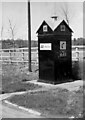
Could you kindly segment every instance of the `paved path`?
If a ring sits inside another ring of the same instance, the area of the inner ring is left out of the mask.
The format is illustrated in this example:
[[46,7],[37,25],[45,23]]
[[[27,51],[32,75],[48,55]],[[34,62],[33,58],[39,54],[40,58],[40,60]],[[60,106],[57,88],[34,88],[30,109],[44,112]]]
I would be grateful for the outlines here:
[[[37,116],[24,111],[17,108],[13,106],[10,106],[4,103],[1,104],[0,102],[0,108],[2,109],[2,116],[1,114],[0,112],[0,117],[1,115],[3,119],[4,118],[39,118],[41,116]],[[1,110],[0,109],[0,111],[1,111]]]
[[68,82],[60,84],[53,85],[53,84],[46,83],[40,82],[38,82],[35,80],[31,81],[28,82],[36,84],[43,86],[44,86],[44,87],[49,89],[50,88],[59,88],[68,89],[70,91],[74,91],[79,89],[79,87],[84,85],[85,83],[83,80],[77,80],[72,82]]

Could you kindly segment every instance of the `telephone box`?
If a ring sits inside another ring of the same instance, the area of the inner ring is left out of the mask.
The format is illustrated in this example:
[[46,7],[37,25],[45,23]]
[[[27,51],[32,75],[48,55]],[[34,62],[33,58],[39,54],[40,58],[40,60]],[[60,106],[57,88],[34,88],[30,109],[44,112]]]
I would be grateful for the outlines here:
[[37,32],[38,34],[38,48],[39,70],[39,80],[41,81],[57,83],[65,82],[71,79],[72,73],[72,64],[71,45],[71,41],[72,31],[71,29],[65,21],[66,20],[58,21],[59,20],[53,22],[49,21],[43,21]]

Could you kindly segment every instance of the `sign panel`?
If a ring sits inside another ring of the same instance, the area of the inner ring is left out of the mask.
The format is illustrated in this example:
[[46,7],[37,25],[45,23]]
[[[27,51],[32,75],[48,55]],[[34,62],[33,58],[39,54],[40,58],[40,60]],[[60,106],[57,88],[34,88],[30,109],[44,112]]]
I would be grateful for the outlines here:
[[60,41],[60,50],[66,50],[66,41]]
[[66,57],[66,51],[60,51],[60,57]]
[[51,43],[40,43],[40,50],[51,50]]

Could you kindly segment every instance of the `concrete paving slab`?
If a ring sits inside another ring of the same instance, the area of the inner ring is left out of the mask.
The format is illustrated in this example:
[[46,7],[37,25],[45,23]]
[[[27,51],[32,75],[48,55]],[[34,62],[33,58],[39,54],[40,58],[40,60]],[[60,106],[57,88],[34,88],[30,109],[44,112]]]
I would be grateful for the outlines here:
[[79,87],[84,85],[85,83],[83,80],[78,80],[71,82],[70,82],[59,84],[54,85],[52,84],[47,83],[39,82],[36,80],[32,80],[34,81],[30,81],[28,82],[36,84],[49,88],[59,88],[68,89],[69,91],[78,90]]

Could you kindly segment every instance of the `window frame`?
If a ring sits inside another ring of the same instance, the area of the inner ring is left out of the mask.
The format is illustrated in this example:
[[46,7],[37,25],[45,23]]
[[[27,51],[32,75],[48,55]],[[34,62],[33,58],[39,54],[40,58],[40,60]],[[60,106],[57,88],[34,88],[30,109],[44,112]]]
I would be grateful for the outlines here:
[[65,32],[66,27],[64,26],[66,25],[61,25],[60,28],[61,31],[64,32]]
[[48,26],[47,25],[43,25],[43,32],[47,32],[48,30]]

